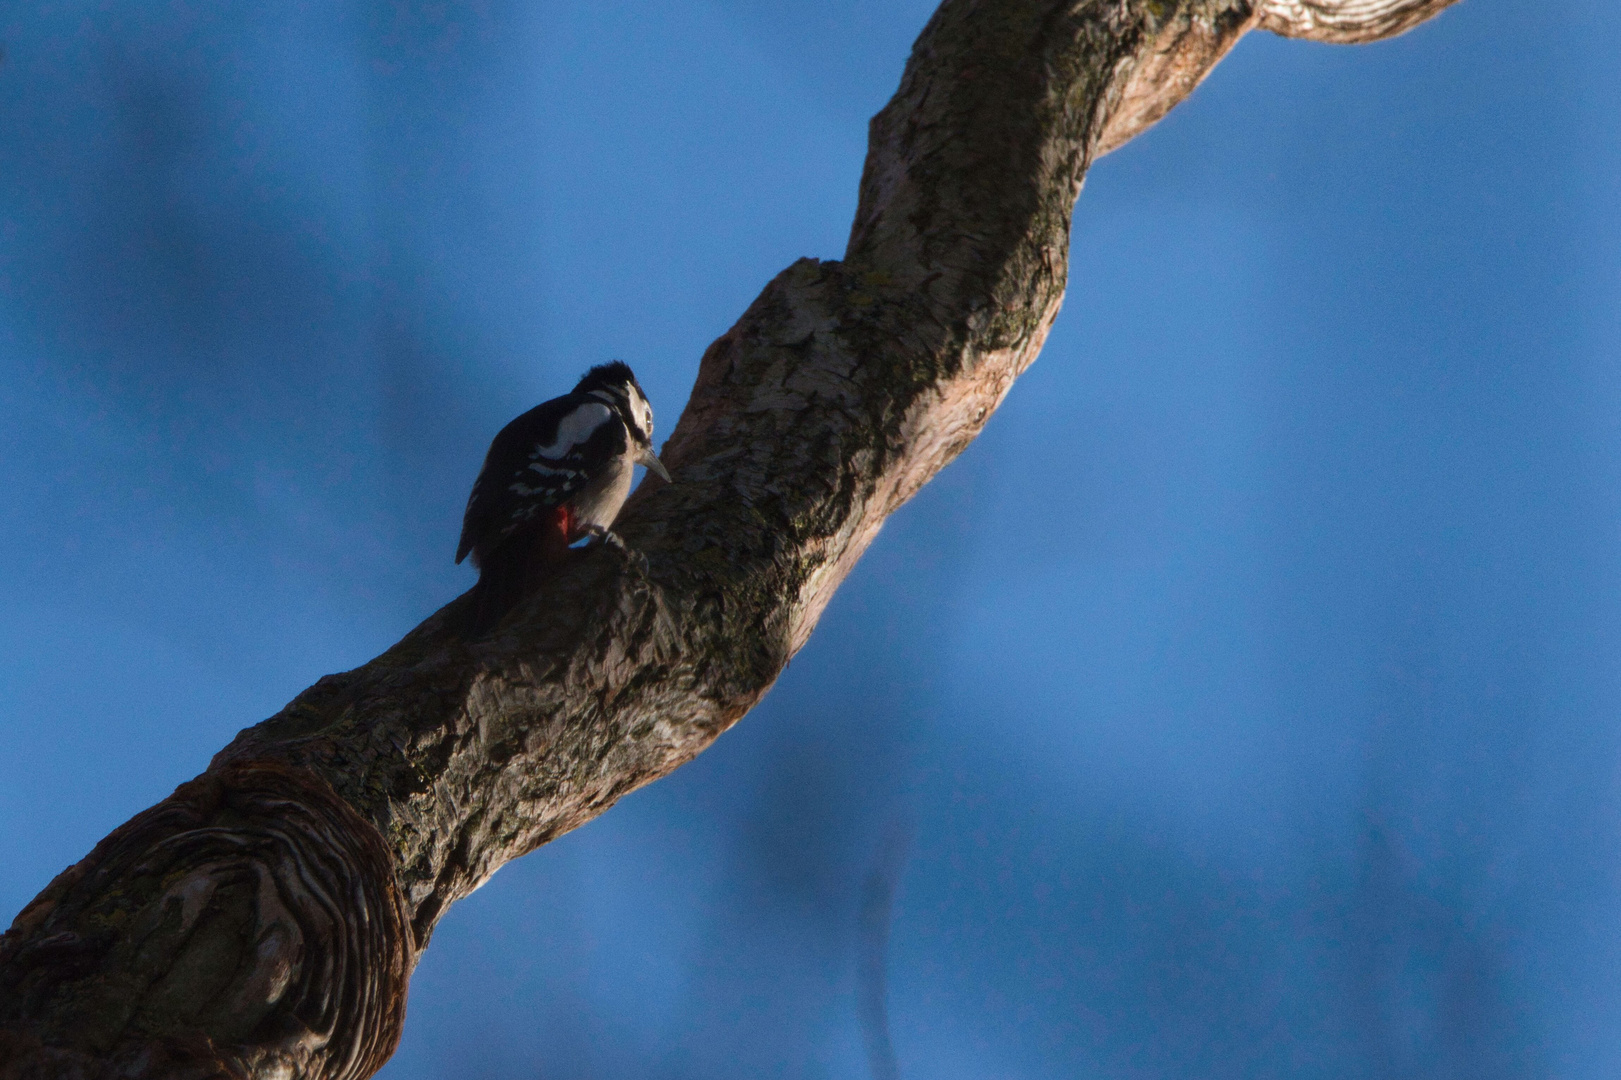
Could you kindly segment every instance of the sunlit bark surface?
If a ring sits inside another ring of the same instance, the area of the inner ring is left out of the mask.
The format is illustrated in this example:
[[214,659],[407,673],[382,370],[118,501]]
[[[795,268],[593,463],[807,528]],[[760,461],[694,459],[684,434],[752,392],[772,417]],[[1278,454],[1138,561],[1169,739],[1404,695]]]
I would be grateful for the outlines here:
[[589,548],[483,641],[460,640],[457,599],[367,666],[322,679],[275,716],[237,736],[202,776],[116,831],[34,900],[0,941],[0,1077],[369,1077],[390,1055],[400,1035],[408,975],[442,913],[508,861],[600,814],[623,795],[688,761],[762,698],[888,516],[968,444],[1041,348],[1065,292],[1072,210],[1088,163],[1163,117],[1249,28],[1336,42],[1363,42],[1406,30],[1452,0],[947,0],[919,37],[894,100],[873,120],[857,215],[843,261],[802,260],[782,272],[703,357],[689,404],[662,454],[676,481],[637,492],[616,527],[635,554]]

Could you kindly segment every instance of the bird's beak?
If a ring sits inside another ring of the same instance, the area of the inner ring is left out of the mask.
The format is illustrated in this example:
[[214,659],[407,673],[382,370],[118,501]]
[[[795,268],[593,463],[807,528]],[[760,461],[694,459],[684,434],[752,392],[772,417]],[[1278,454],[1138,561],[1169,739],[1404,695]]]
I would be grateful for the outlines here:
[[649,447],[640,451],[638,462],[654,473],[658,475],[667,483],[673,482],[666,468]]

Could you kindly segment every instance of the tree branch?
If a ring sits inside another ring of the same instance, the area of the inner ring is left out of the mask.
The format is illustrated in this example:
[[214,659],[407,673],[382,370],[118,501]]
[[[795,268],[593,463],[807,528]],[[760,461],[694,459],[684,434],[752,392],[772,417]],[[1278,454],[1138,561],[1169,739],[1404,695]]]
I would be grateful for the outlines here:
[[0,1062],[0,1077],[50,1075],[216,1075],[368,1077],[393,1050],[410,969],[443,912],[506,862],[591,819],[623,795],[687,762],[763,697],[885,519],[971,441],[1042,346],[1065,291],[1071,213],[1088,164],[1164,116],[1251,26],[1330,41],[1367,41],[1406,29],[1449,0],[1268,0],[1256,9],[1245,0],[947,0],[918,38],[895,99],[873,119],[857,214],[843,261],[802,260],[781,273],[703,357],[691,399],[662,455],[677,482],[642,486],[615,527],[637,555],[587,548],[484,641],[458,638],[460,598],[365,667],[323,678],[274,717],[238,735],[203,776],[121,828],[41,894],[0,942]]
[[1279,35],[1337,44],[1364,44],[1401,34],[1437,14],[1456,0],[1263,0],[1258,6],[1258,25]]

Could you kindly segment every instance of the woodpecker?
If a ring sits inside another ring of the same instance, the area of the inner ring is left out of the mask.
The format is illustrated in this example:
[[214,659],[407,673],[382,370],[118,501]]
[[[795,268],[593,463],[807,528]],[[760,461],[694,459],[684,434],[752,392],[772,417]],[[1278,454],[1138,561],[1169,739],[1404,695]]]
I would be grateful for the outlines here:
[[570,393],[542,403],[508,423],[494,438],[468,500],[455,563],[459,564],[470,554],[480,573],[467,630],[476,636],[491,628],[579,540],[591,535],[605,542],[620,543],[609,529],[629,494],[634,465],[639,463],[669,482],[669,474],[652,450],[653,412],[630,367],[619,360],[590,368]]

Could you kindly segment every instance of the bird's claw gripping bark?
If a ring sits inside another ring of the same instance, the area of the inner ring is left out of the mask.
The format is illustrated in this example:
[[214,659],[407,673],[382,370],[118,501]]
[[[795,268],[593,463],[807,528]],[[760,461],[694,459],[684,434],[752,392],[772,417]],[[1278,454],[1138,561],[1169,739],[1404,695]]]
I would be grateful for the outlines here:
[[623,553],[629,554],[629,550],[622,539],[610,529],[599,525],[592,525],[587,527],[587,534],[600,543],[614,547]]
[[610,529],[599,526],[594,526],[589,529],[589,535],[599,543],[614,548],[629,562],[633,562],[640,568],[643,577],[647,576],[648,564],[645,555],[633,550],[615,533]]

